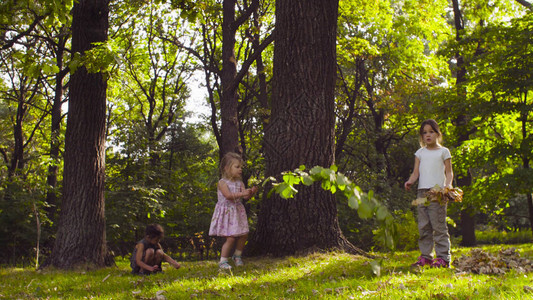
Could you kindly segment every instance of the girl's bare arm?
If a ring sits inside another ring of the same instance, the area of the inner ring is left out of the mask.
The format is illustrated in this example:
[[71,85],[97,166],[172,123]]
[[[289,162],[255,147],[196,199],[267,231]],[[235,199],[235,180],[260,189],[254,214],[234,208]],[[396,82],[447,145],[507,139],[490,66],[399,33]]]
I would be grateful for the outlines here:
[[451,158],[448,159],[444,161],[445,167],[445,187],[452,188],[453,176],[454,176],[452,167]]
[[228,187],[226,183],[222,181],[219,181],[218,186],[218,188],[222,193],[226,199],[233,200],[237,200],[237,199],[249,197],[250,193],[249,189],[246,189],[242,188],[242,191],[234,193],[231,192]]
[[411,186],[415,183],[419,176],[419,169],[420,161],[418,157],[415,157],[415,161],[413,171],[410,176],[408,180],[408,181],[405,182],[404,186],[406,190],[410,190]]

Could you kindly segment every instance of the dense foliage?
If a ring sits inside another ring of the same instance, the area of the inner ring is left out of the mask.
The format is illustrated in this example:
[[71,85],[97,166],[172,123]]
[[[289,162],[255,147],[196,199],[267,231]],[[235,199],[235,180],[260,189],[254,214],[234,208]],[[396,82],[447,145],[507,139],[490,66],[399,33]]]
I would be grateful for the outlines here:
[[[36,253],[47,254],[57,229],[58,211],[61,207],[62,165],[70,73],[82,64],[94,71],[104,72],[108,80],[107,105],[106,203],[107,241],[112,246],[129,245],[139,238],[146,222],[162,223],[170,237],[190,237],[207,231],[216,199],[217,165],[220,140],[222,85],[222,1],[125,1],[111,5],[109,39],[82,58],[70,52],[71,1],[7,1],[0,3],[0,196],[0,243],[6,247],[0,255],[1,263],[36,259]],[[446,1],[379,1],[341,0],[339,10],[337,48],[336,127],[336,166],[352,183],[369,192],[395,216],[403,250],[415,243],[413,210],[409,203],[414,194],[403,191],[403,182],[409,177],[418,143],[417,128],[425,118],[436,118],[444,131],[445,145],[452,150],[454,170],[458,175],[472,176],[472,185],[464,187],[464,205],[477,214],[479,223],[503,230],[531,228],[531,217],[526,213],[533,186],[530,162],[533,157],[533,92],[533,15],[530,9],[515,2],[471,0],[462,4],[464,27],[460,40],[456,38],[451,4]],[[247,183],[258,184],[264,180],[263,133],[269,121],[272,68],[272,47],[268,38],[274,27],[273,1],[259,1],[256,11],[235,30],[235,59],[240,66],[236,88],[238,103],[239,143],[247,163],[244,178]],[[357,246],[366,249],[383,246],[372,238],[379,220],[364,220],[350,209],[345,198],[338,197],[338,219],[345,236]],[[206,106],[210,113],[191,123],[191,112],[186,110],[186,103]],[[252,228],[261,201],[253,199],[247,204]],[[463,60],[467,80],[456,85],[459,52]],[[459,224],[460,204],[452,204],[450,208],[450,224]],[[235,8],[238,17],[249,9],[249,1],[237,1]],[[204,90],[205,99],[194,99],[192,90]],[[458,234],[458,229],[451,226],[451,233]],[[462,139],[466,130],[469,139]]]

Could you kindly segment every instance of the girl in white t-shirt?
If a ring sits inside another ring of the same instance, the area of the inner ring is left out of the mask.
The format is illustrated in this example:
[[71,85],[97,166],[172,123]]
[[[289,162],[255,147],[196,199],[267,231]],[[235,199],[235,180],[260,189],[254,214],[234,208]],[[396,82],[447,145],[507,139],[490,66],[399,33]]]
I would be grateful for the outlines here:
[[[437,185],[441,188],[452,188],[453,174],[450,151],[441,145],[442,139],[442,134],[436,121],[432,119],[423,121],[420,128],[420,142],[421,148],[415,154],[415,160],[413,172],[404,185],[406,190],[410,190],[411,186],[418,180],[418,187],[417,198],[424,198],[429,190]],[[420,266],[429,265],[433,267],[448,267],[451,260],[450,245],[450,238],[446,222],[447,202],[442,202],[430,201],[429,204],[419,204],[417,207],[418,214],[419,246],[421,255],[413,266]],[[432,253],[435,247],[436,258],[434,260]]]

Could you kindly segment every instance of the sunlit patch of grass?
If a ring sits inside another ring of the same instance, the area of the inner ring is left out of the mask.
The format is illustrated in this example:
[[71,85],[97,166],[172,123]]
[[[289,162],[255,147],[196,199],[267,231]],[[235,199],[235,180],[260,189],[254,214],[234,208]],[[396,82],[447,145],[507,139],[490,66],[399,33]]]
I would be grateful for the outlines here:
[[[527,287],[533,287],[533,273],[523,274],[513,271],[503,275],[481,275],[465,273],[458,274],[452,269],[437,269],[425,268],[414,270],[409,267],[419,254],[415,251],[391,253],[373,253],[383,259],[380,277],[373,274],[369,258],[336,252],[318,253],[296,257],[274,258],[269,257],[245,258],[245,266],[225,272],[219,272],[216,261],[184,262],[178,271],[164,264],[165,273],[149,276],[131,275],[127,259],[117,259],[117,266],[94,271],[65,271],[49,269],[44,271],[16,268],[0,268],[0,299],[154,299],[158,294],[168,299],[196,298],[201,299],[235,298],[256,299],[272,298],[277,299],[482,299],[522,299],[533,298]],[[531,257],[533,250],[532,244],[514,245],[523,257]],[[458,247],[451,251],[455,258],[468,253],[471,249]],[[494,252],[511,246],[491,246],[483,246],[484,251]]]

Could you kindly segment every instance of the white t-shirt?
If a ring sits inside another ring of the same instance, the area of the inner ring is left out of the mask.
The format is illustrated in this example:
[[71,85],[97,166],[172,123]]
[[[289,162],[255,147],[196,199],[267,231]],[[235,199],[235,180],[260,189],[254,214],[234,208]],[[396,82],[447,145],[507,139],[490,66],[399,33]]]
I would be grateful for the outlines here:
[[433,187],[438,184],[440,187],[444,187],[445,183],[445,160],[451,159],[451,154],[449,150],[445,147],[441,147],[437,149],[430,150],[424,147],[416,151],[415,156],[420,160],[419,169],[419,176],[418,189],[429,189]]

